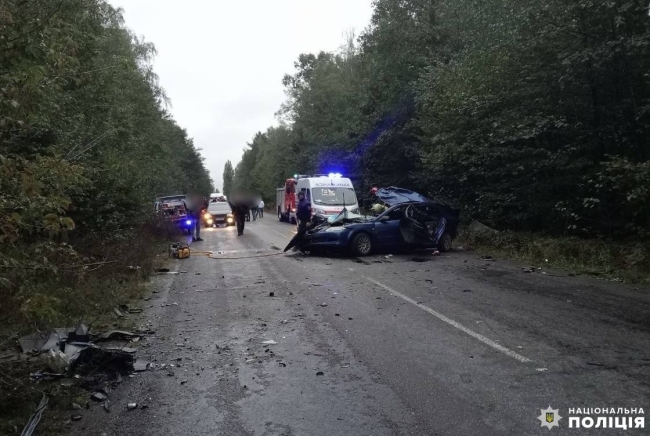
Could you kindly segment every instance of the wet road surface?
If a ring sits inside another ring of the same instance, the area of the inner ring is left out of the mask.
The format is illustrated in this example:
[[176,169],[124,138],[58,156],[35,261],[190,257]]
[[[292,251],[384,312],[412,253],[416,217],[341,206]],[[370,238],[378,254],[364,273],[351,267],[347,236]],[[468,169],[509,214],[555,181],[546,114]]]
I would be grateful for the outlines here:
[[[183,274],[155,276],[150,299],[144,302],[145,313],[135,322],[156,332],[137,344],[139,357],[151,360],[154,368],[135,375],[110,394],[110,414],[98,407],[86,412],[83,420],[71,426],[73,435],[458,435],[537,435],[549,432],[536,417],[550,405],[565,418],[569,408],[621,407],[650,409],[650,293],[645,289],[550,271],[522,272],[522,265],[499,260],[486,262],[470,252],[457,251],[437,257],[422,254],[376,255],[362,260],[303,256],[297,253],[280,253],[296,229],[269,216],[246,225],[245,236],[237,237],[234,227],[202,230],[203,242],[193,244],[191,259],[172,261],[170,268]],[[620,434],[621,430],[569,429],[566,417],[556,434]],[[125,410],[128,402],[136,402],[147,409]],[[629,429],[624,434],[644,434]],[[215,253],[212,259],[200,251]]]

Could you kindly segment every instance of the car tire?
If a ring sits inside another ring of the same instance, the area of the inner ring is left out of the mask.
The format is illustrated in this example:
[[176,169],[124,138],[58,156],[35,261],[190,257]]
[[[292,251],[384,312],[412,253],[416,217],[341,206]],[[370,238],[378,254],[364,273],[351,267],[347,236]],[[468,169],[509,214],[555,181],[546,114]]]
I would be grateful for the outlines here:
[[283,222],[283,215],[281,211],[280,207],[278,207],[278,218],[279,222]]
[[370,236],[366,233],[359,233],[354,236],[351,242],[350,249],[351,253],[356,256],[366,256],[372,253],[372,240]]
[[438,243],[438,250],[441,252],[447,252],[451,250],[452,248],[452,244],[453,240],[450,234],[446,232],[441,236],[441,237]]

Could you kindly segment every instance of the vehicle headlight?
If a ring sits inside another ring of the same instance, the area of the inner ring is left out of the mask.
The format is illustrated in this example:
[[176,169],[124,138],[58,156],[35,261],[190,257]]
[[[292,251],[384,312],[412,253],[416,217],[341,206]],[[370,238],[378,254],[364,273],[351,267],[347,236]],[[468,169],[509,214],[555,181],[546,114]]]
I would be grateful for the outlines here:
[[356,209],[353,209],[349,212],[353,214],[358,214],[360,213],[360,209],[358,208],[354,208]]
[[329,227],[326,231],[327,232],[340,232],[344,230],[344,227],[342,226],[337,226],[333,227]]
[[230,223],[234,222],[233,221],[233,217],[229,216],[227,218],[227,222]]
[[208,220],[212,218],[212,215],[209,213],[205,213],[204,215],[204,219]]
[[213,224],[213,220],[212,219],[208,219],[207,222],[208,225],[212,225]]
[[293,208],[292,207],[291,212],[295,212],[294,213],[297,211],[295,210],[297,209]]

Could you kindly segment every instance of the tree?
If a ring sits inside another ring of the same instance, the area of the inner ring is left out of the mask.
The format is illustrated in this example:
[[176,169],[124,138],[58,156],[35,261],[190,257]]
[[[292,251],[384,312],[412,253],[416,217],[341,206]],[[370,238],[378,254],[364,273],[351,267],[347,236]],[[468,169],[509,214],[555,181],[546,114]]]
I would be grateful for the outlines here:
[[593,237],[634,236],[650,237],[650,192],[645,181],[650,163],[650,22],[647,0],[576,0],[568,3],[564,0],[375,0],[370,26],[360,35],[356,45],[349,39],[341,52],[299,55],[294,72],[283,77],[287,98],[280,110],[283,130],[260,132],[246,148],[237,170],[236,185],[272,194],[279,181],[294,173],[325,172],[335,166],[352,177],[361,194],[372,185],[401,185],[462,208],[467,218],[478,218],[498,228]]
[[235,172],[233,168],[232,164],[229,159],[224,166],[223,179],[223,192],[226,197],[229,197],[233,188],[234,181],[235,177]]
[[[7,0],[0,3],[0,122],[0,297],[3,319],[23,317],[37,324],[69,310],[77,319],[85,310],[70,303],[76,288],[87,286],[83,264],[106,260],[110,255],[107,247],[126,245],[141,237],[151,218],[151,206],[156,196],[193,190],[207,194],[213,186],[199,150],[166,110],[166,97],[152,69],[155,46],[134,36],[124,25],[122,14],[103,0],[33,1]],[[119,252],[138,251],[129,246]],[[126,256],[117,256],[112,262],[117,263]]]

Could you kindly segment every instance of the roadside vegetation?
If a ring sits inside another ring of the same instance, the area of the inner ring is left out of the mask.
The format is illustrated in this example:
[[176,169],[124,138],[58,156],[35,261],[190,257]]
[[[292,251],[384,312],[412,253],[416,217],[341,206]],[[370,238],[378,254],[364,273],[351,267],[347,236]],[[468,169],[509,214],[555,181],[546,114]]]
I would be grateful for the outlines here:
[[170,230],[150,216],[155,195],[182,193],[191,190],[208,194],[213,186],[197,148],[167,112],[167,100],[150,65],[156,49],[126,29],[120,12],[101,0],[0,0],[0,434],[18,434],[42,396],[41,390],[51,399],[46,415],[51,415],[39,432],[65,428],[64,421],[54,415],[71,407],[76,390],[63,389],[57,384],[40,384],[28,380],[29,372],[43,369],[41,360],[3,355],[5,349],[13,350],[16,338],[32,332],[74,325],[81,319],[96,331],[123,326],[111,310],[142,295],[148,275],[166,258],[165,240]]
[[7,0],[0,3],[0,317],[1,331],[67,324],[82,317],[88,322],[125,295],[130,295],[152,268],[152,252],[165,231],[151,222],[152,202],[156,195],[195,191],[209,193],[213,187],[201,156],[184,130],[176,124],[167,110],[166,98],[150,65],[156,49],[125,29],[121,13],[102,0]]
[[[542,241],[588,267],[611,269],[598,259],[609,256],[628,277],[647,282],[650,265],[650,20],[647,0],[578,1],[550,0],[437,0],[375,0],[371,24],[358,36],[350,35],[340,51],[299,55],[294,72],[283,78],[288,98],[278,113],[283,122],[254,136],[235,171],[235,186],[262,192],[267,202],[275,200],[275,189],[294,174],[340,172],[352,177],[361,197],[373,186],[393,185],[412,189],[462,209],[466,224],[475,218],[494,228],[520,234],[507,250],[516,256],[537,250],[533,241]],[[484,243],[505,246],[504,236]],[[596,249],[594,256],[579,255]]]

